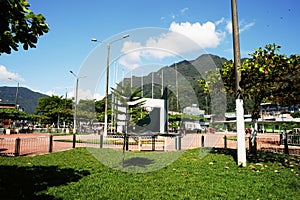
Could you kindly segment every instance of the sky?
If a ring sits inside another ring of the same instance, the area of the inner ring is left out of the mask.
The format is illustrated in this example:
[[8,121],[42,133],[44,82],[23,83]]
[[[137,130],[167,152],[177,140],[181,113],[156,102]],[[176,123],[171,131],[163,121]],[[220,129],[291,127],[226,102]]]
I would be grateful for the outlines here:
[[[39,38],[37,48],[15,51],[10,54],[1,54],[0,59],[0,86],[16,86],[18,81],[20,86],[49,95],[64,95],[73,96],[76,77],[70,73],[71,69],[80,81],[82,90],[81,96],[97,98],[98,99],[104,96],[105,70],[107,60],[107,44],[110,44],[110,81],[119,79],[127,74],[142,75],[166,65],[170,65],[183,59],[195,59],[202,53],[210,53],[229,59],[233,59],[233,52],[231,20],[231,0],[153,0],[149,1],[141,0],[120,1],[116,0],[103,1],[95,0],[76,1],[68,0],[29,0],[32,12],[43,14],[50,27],[49,32]],[[241,57],[246,57],[257,48],[273,43],[282,46],[280,53],[288,55],[299,54],[300,39],[299,41],[300,29],[299,23],[300,15],[300,0],[255,0],[247,1],[237,0],[240,37],[240,43]],[[100,42],[92,42],[90,38],[97,38]],[[127,34],[131,35],[127,38],[121,38]]]

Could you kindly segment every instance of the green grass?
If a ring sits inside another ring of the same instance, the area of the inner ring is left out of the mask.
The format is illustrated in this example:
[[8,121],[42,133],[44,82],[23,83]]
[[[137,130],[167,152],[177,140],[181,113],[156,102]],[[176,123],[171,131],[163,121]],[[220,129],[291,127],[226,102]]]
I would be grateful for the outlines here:
[[[249,155],[247,167],[237,167],[236,162],[236,150],[214,149],[203,158],[199,158],[200,149],[189,150],[173,163],[158,170],[145,173],[128,173],[108,167],[97,160],[87,148],[77,148],[68,151],[30,157],[0,157],[0,199],[119,199],[198,199],[296,199],[300,199],[300,158],[284,155],[259,152],[257,156]],[[150,156],[151,164],[159,163],[161,159],[155,159]]]
[[[227,140],[237,141],[237,136],[226,136]],[[249,138],[245,138],[246,142],[248,139]],[[224,137],[223,138],[224,140]]]

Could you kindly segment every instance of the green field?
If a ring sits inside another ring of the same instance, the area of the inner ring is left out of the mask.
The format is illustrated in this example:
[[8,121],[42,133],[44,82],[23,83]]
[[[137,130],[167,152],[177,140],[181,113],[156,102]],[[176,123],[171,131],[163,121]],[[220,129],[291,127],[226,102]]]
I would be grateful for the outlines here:
[[[214,149],[204,157],[199,156],[200,149],[187,150],[181,157],[171,164],[158,170],[145,173],[129,173],[107,167],[100,162],[85,148],[77,148],[67,151],[29,157],[0,157],[0,199],[114,199],[118,200],[129,199],[233,199],[300,199],[300,158],[270,153],[260,153],[255,157],[249,154],[247,167],[240,167],[236,165],[236,150]],[[161,160],[153,158],[150,164],[154,164]]]

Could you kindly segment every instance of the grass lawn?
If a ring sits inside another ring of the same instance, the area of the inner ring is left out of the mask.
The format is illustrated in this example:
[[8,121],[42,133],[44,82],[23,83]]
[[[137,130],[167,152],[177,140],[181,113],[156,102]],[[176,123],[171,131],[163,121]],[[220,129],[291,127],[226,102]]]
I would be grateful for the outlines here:
[[[199,149],[188,150],[177,160],[171,164],[156,171],[145,173],[129,173],[113,169],[102,164],[85,148],[78,148],[67,151],[29,157],[0,157],[0,199],[99,199],[115,199],[120,200],[139,199],[231,199],[300,199],[300,158],[270,153],[261,153],[256,157],[249,155],[247,168],[238,167],[235,162],[236,150],[213,149],[207,156],[199,158]],[[153,159],[154,163],[160,160]]]

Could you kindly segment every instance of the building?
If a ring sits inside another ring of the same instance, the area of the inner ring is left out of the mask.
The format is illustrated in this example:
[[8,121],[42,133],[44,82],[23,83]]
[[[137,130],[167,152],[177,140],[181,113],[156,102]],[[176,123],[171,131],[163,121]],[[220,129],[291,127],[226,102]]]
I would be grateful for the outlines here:
[[[282,106],[269,103],[262,103],[261,106],[260,113],[260,117],[257,121],[258,125],[258,131],[261,132],[271,131],[272,132],[282,132],[284,128],[284,126],[288,128],[286,129],[291,129],[290,127],[294,124],[299,124],[300,127],[300,118],[294,118],[291,116],[291,112],[292,113],[300,110],[297,106]],[[231,131],[235,131],[236,129],[235,124],[236,126],[236,114],[235,112],[231,112],[229,113],[225,113],[225,121],[220,121],[216,123],[220,124],[224,124],[225,130]],[[244,117],[245,127],[251,127],[252,119],[251,115],[245,113]]]

